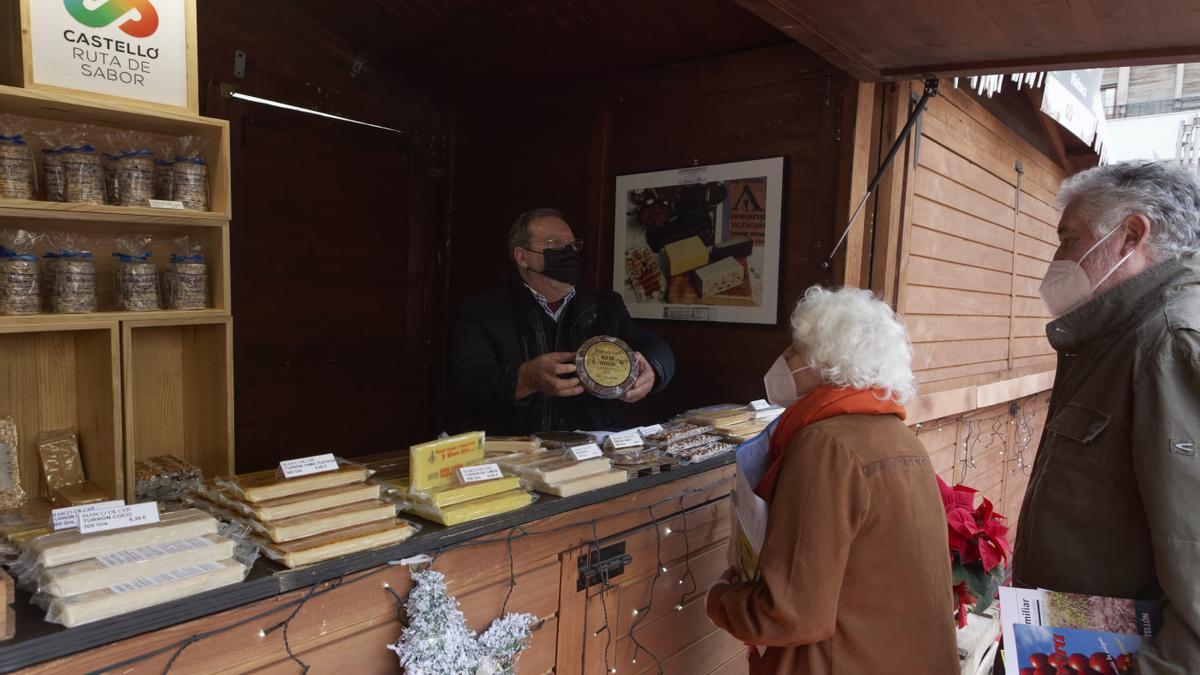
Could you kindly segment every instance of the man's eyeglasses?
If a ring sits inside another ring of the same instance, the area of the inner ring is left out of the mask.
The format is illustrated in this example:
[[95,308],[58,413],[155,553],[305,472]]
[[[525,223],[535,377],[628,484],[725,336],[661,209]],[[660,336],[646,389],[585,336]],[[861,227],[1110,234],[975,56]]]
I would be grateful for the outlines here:
[[[565,241],[552,238],[538,241],[530,241],[529,244],[531,246],[539,242],[544,245],[543,249],[558,249],[571,248],[578,252],[582,252],[584,245],[583,239],[574,239],[571,241]],[[532,252],[539,252],[530,248],[526,248]]]

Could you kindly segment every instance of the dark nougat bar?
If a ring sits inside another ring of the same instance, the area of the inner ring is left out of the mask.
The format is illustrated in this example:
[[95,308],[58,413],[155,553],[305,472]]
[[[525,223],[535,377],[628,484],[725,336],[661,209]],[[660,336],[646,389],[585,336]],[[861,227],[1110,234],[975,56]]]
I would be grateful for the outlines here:
[[710,264],[729,257],[746,257],[752,254],[753,246],[753,242],[748,238],[741,237],[714,244],[710,256]]
[[657,253],[668,244],[695,236],[699,236],[706,246],[712,245],[714,237],[714,224],[711,213],[706,209],[700,209],[683,214],[666,224],[647,232],[646,239],[648,246],[653,252]]

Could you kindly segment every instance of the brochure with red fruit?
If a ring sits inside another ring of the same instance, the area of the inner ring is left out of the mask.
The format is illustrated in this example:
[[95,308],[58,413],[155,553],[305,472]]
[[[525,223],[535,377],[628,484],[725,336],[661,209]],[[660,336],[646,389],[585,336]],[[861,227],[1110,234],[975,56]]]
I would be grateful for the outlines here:
[[1095,673],[1099,675],[1117,675],[1121,673],[1132,673],[1136,652],[1144,639],[1136,635],[1124,635],[1102,631],[1018,624],[1014,627],[1016,664],[1020,667],[1017,675],[1056,675],[1064,671],[1071,673]]
[[[1034,675],[1042,675],[1037,671],[1038,665],[1018,656],[1019,639],[1016,634],[1018,629],[1029,627],[1059,627],[1052,630],[1071,630],[1074,634],[1117,635],[1128,645],[1135,638],[1138,644],[1153,637],[1161,622],[1161,603],[1056,592],[1042,589],[1025,589],[1002,587],[999,591],[1006,675],[1021,675],[1029,668]],[[1089,658],[1099,650],[1080,652]],[[1054,674],[1057,669],[1044,671]]]

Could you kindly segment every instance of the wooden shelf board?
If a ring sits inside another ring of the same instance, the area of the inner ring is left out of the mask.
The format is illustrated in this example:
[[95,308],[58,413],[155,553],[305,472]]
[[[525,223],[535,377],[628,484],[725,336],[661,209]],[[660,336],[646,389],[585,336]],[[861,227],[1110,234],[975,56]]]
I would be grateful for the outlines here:
[[144,225],[158,225],[220,227],[228,223],[225,213],[104,205],[95,205],[27,200],[0,199],[0,218],[7,218],[27,220],[43,220],[74,221],[144,226]]
[[181,112],[172,112],[116,102],[101,101],[80,95],[72,95],[65,90],[51,91],[0,85],[0,108],[9,113],[43,119],[51,119],[63,121],[87,121],[91,123],[118,126],[128,126],[158,133],[176,134],[192,132],[203,129],[224,129],[228,127],[228,121],[192,115]]
[[150,322],[161,325],[201,323],[214,323],[229,318],[229,312],[219,309],[208,309],[204,310],[166,310],[142,312],[98,312],[87,314],[43,314],[23,316],[0,316],[0,333],[17,332],[58,331],[78,326],[84,329],[93,328],[100,324],[117,321],[141,323]]

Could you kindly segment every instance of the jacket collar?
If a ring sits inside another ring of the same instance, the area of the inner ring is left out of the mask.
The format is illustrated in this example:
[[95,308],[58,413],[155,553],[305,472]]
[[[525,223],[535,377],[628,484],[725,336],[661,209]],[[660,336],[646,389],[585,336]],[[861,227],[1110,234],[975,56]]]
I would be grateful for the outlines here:
[[1200,279],[1200,254],[1186,254],[1159,263],[1097,296],[1048,324],[1046,328],[1048,340],[1056,351],[1082,349],[1120,331],[1129,323],[1142,319],[1145,315],[1161,305],[1152,299],[1161,289],[1188,281]]

